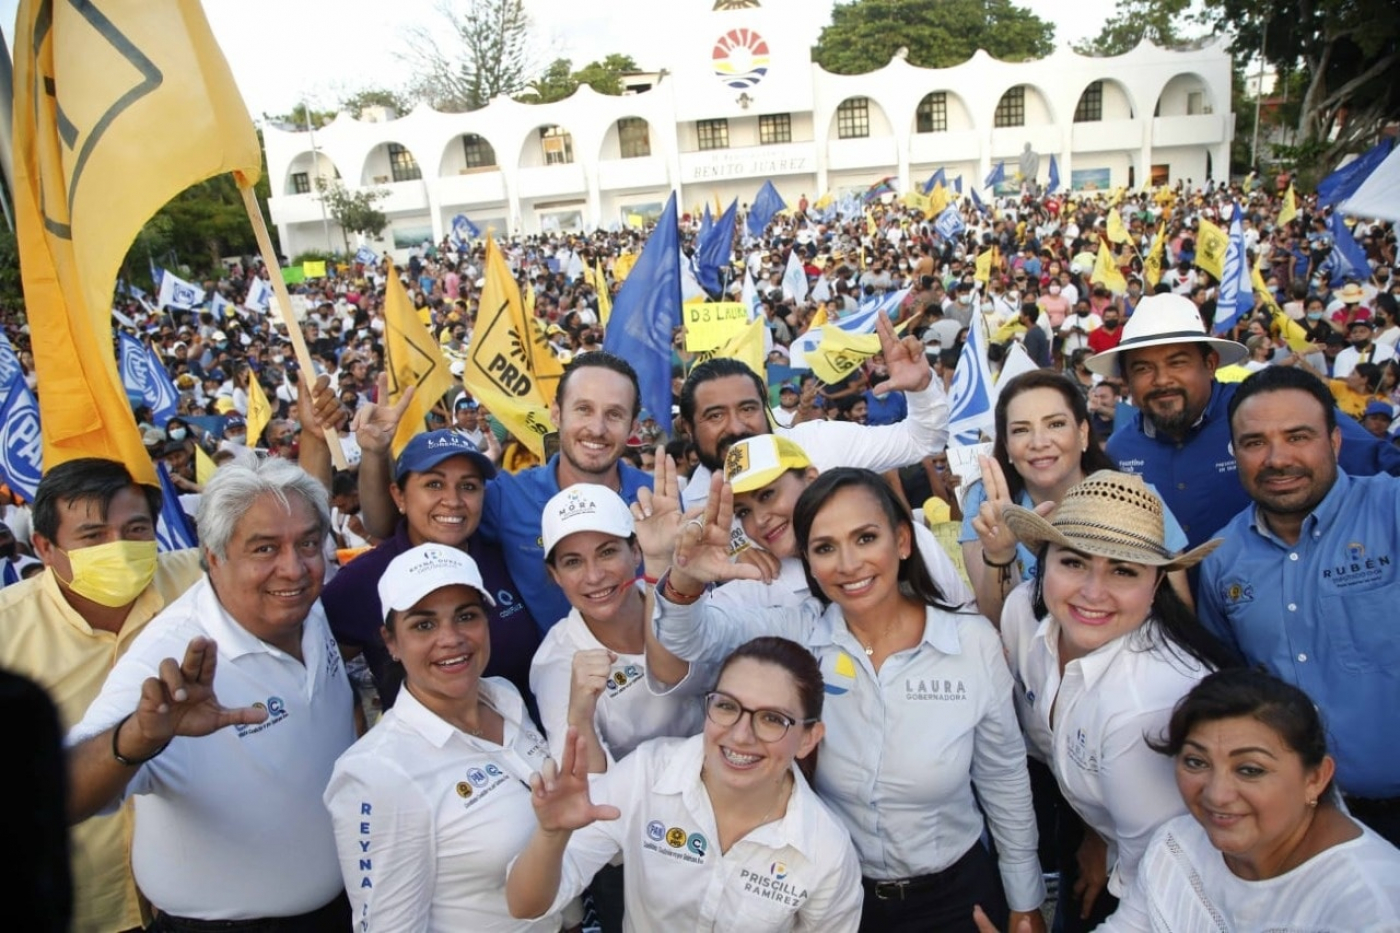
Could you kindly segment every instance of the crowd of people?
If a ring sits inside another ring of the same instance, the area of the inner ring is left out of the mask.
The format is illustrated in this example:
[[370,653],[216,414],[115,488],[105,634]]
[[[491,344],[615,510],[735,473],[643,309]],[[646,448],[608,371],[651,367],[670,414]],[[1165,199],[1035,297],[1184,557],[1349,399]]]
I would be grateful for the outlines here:
[[[483,308],[485,245],[448,241],[414,250],[403,265],[350,261],[295,289],[314,372],[301,372],[280,316],[242,307],[262,267],[245,263],[204,284],[232,310],[158,308],[124,288],[116,320],[165,362],[179,400],[164,424],[138,399],[133,409],[150,457],[166,466],[200,537],[197,549],[157,552],[156,522],[173,504],[122,464],[93,457],[50,466],[30,503],[6,488],[0,535],[0,667],[38,682],[58,710],[68,779],[34,792],[72,825],[67,843],[34,848],[31,929],[84,931],[601,930],[1400,930],[1400,760],[1383,721],[1400,703],[1400,640],[1390,616],[1400,592],[1400,475],[1396,232],[1387,224],[1354,224],[1365,270],[1338,257],[1332,212],[1287,187],[1183,183],[1171,188],[958,200],[962,231],[945,237],[914,200],[874,196],[851,212],[827,197],[776,216],[760,237],[739,236],[712,299],[753,296],[770,336],[767,370],[673,344],[671,398],[643,398],[633,363],[604,350],[609,309],[646,237],[636,229],[510,238],[499,244],[544,340],[563,361],[544,458],[514,436],[461,379]],[[457,383],[397,445],[411,395],[391,398],[385,366],[385,284],[398,273]],[[1196,251],[1202,222],[1228,227],[1234,204],[1262,284],[1250,312],[1217,334],[1219,284]],[[998,384],[987,445],[953,457],[948,413],[971,329],[985,336]],[[793,364],[796,339],[882,303],[875,352],[829,384]],[[3,321],[25,377],[42,397],[22,312]],[[253,382],[275,410],[258,437],[247,432]],[[686,264],[695,259],[702,220],[681,218]],[[808,287],[793,293],[794,256]]]

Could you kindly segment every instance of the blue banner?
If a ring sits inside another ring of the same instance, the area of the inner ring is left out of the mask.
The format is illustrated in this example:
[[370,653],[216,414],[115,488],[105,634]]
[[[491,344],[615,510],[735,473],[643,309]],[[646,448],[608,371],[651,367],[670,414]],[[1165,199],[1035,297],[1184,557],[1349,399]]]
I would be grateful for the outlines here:
[[160,513],[157,521],[156,536],[159,551],[164,552],[192,548],[197,546],[197,537],[194,527],[180,504],[178,493],[173,484],[167,465],[163,462],[157,462],[156,467],[162,493],[162,501]]
[[43,445],[37,404],[22,375],[16,374],[7,386],[5,402],[0,408],[0,470],[7,484],[27,501],[32,502],[43,472],[42,463]]

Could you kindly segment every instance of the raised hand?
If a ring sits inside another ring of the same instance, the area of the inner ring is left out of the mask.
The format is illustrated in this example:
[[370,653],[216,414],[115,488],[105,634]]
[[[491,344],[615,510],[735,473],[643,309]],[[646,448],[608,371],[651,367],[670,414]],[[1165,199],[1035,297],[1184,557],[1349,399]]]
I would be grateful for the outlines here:
[[765,580],[763,569],[751,564],[730,561],[731,528],[733,521],[733,492],[719,471],[712,475],[709,495],[703,517],[687,519],[682,525],[674,547],[670,581],[679,592],[692,593],[703,589],[703,584],[741,579]]
[[[369,403],[363,406],[357,411],[351,425],[360,448],[367,453],[383,454],[388,452],[399,424],[415,392],[415,386],[407,386],[398,403],[394,405]],[[388,373],[380,373],[377,380],[378,391],[376,397],[384,401],[389,398]]]
[[654,476],[654,489],[640,488],[637,494],[637,501],[630,506],[635,525],[635,530],[649,576],[656,577],[670,562],[680,527],[686,516],[681,512],[678,473],[674,459],[668,454],[657,460]]
[[577,728],[592,721],[598,699],[606,687],[610,677],[612,665],[617,659],[617,654],[607,649],[582,649],[575,653],[572,664],[572,676],[570,689],[568,722]]
[[1003,508],[1012,503],[1005,475],[999,462],[993,457],[983,455],[978,457],[985,497],[977,515],[973,517],[972,526],[979,536],[984,558],[993,564],[1003,564],[1015,559],[1017,540],[1002,519]]
[[297,401],[298,417],[304,431],[323,439],[325,429],[342,430],[348,418],[348,412],[340,403],[330,385],[330,377],[327,373],[318,376],[314,386],[308,386],[306,373],[298,373],[299,388]]
[[584,827],[598,820],[614,820],[620,818],[621,812],[612,805],[594,805],[589,796],[588,772],[584,762],[587,755],[586,743],[575,728],[569,726],[560,762],[557,767],[553,759],[547,760],[541,770],[530,777],[531,800],[540,829],[549,833],[570,832]]
[[[131,720],[137,731],[134,742],[128,740],[131,730],[130,725],[121,739],[127,740],[121,749],[130,757],[146,757],[177,736],[204,736],[231,725],[260,723],[267,718],[266,710],[252,707],[224,708],[212,691],[218,648],[213,640],[201,637],[191,640],[180,663],[169,657],[160,663],[159,676],[149,678],[144,682],[136,711]],[[144,749],[130,746],[145,745]]]
[[933,377],[933,372],[926,359],[923,346],[917,338],[910,336],[900,338],[896,333],[893,325],[886,314],[877,314],[876,328],[888,370],[887,378],[871,390],[877,395],[895,391],[921,391],[929,385]]

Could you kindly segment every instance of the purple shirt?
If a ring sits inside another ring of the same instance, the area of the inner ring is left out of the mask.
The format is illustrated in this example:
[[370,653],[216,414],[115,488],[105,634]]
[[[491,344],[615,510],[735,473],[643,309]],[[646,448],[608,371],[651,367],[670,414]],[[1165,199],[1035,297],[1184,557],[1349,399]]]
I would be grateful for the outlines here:
[[[362,649],[385,709],[392,707],[402,682],[402,667],[392,664],[380,632],[384,617],[378,593],[379,578],[393,559],[411,548],[406,521],[401,520],[393,536],[347,564],[324,589],[321,600],[334,636],[341,645]],[[466,552],[477,563],[484,583],[497,605],[487,608],[491,642],[490,659],[482,676],[499,676],[508,679],[526,699],[530,697],[529,674],[532,659],[540,643],[540,631],[510,576],[498,548],[480,542],[474,536],[467,541]]]

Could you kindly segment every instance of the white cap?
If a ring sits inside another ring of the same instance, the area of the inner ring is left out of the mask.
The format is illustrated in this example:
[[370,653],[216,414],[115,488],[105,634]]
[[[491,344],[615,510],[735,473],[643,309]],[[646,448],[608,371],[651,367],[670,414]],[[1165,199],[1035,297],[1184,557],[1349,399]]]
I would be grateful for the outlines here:
[[542,540],[546,559],[560,540],[577,532],[595,531],[627,539],[634,534],[634,520],[626,504],[616,492],[604,486],[592,484],[575,484],[552,497],[546,505],[542,514]]
[[378,591],[382,610],[386,618],[389,611],[404,611],[410,609],[424,597],[441,588],[456,585],[464,585],[477,590],[487,604],[494,607],[495,602],[485,585],[475,561],[465,553],[453,547],[429,543],[412,548],[393,559],[380,577]]

